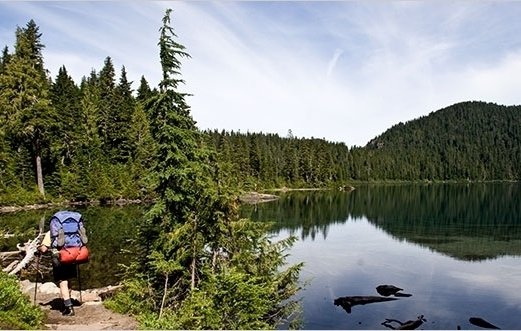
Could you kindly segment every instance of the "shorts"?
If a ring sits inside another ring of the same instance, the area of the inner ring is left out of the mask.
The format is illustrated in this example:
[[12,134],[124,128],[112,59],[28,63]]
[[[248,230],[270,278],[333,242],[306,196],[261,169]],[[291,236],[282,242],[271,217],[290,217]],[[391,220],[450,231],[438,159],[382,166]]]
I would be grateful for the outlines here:
[[62,265],[54,267],[53,268],[53,274],[54,282],[58,283],[61,281],[72,279],[77,277],[77,265],[75,264],[65,264],[67,265]]

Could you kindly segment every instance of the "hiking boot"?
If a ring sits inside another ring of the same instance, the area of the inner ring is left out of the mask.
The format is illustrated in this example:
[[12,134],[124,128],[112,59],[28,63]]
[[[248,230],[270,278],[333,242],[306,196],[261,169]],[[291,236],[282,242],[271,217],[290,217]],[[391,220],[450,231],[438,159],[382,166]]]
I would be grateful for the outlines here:
[[66,306],[62,313],[63,316],[74,316],[75,314],[74,310],[72,306]]

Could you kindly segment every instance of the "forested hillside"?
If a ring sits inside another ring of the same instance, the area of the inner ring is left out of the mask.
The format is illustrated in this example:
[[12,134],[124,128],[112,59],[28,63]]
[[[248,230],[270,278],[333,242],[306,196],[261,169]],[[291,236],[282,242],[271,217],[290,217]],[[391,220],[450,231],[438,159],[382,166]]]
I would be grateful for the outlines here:
[[355,160],[365,159],[367,178],[361,173],[360,179],[435,180],[513,180],[521,178],[521,106],[503,106],[491,103],[477,102],[464,102],[453,105],[412,121],[396,125],[368,143],[365,148],[351,150]]

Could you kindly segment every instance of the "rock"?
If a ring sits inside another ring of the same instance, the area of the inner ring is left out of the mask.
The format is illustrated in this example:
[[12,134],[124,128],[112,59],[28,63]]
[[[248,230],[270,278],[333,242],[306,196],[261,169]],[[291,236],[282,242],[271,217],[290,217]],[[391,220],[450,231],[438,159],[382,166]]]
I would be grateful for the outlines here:
[[393,285],[380,285],[376,287],[377,292],[381,295],[386,297],[392,295],[396,297],[408,297],[412,296],[412,294],[402,293],[398,293],[404,289],[397,287]]
[[100,301],[90,301],[86,302],[83,302],[82,305],[93,306],[97,305],[101,305],[104,304]]
[[[426,320],[423,315],[419,315],[416,320],[409,320],[405,322],[402,322],[398,320],[392,319],[387,319],[382,323],[380,323],[390,329],[397,330],[414,330],[421,326]],[[396,322],[396,325],[391,324]]]
[[[100,297],[96,292],[90,291],[82,291],[82,293],[81,298],[83,303],[90,302],[100,302],[102,301]],[[78,300],[80,299],[79,291],[72,291],[71,293],[71,297]]]
[[47,294],[55,294],[59,295],[60,294],[60,290],[57,285],[51,282],[47,282],[38,286],[38,290],[40,293]]
[[20,281],[20,284],[21,292],[27,295],[28,295],[35,292],[34,291],[35,284],[31,282],[28,280],[22,280],[24,281]]
[[239,198],[242,202],[250,204],[254,204],[259,203],[272,201],[276,200],[280,197],[275,195],[270,194],[266,194],[255,192],[249,192],[242,194]]

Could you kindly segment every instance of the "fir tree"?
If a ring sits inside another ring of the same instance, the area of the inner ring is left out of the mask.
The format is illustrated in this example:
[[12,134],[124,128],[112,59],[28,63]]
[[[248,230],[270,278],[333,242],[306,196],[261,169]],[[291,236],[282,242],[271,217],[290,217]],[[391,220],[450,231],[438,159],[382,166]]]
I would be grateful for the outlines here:
[[15,53],[9,61],[0,77],[0,107],[4,109],[4,118],[6,122],[6,134],[13,138],[15,147],[26,144],[33,159],[37,185],[41,196],[45,195],[42,164],[42,156],[49,147],[50,134],[56,122],[56,114],[51,104],[49,96],[49,82],[44,69],[42,51],[44,45],[40,43],[41,34],[35,22],[31,19],[24,28],[17,28],[16,37]]
[[144,76],[142,76],[140,81],[140,85],[137,90],[137,96],[136,100],[141,103],[144,104],[153,94],[153,92]]
[[[158,195],[158,201],[147,214],[145,222],[140,231],[139,245],[141,254],[137,264],[131,270],[131,275],[141,275],[128,283],[126,289],[115,301],[127,303],[126,311],[147,315],[143,327],[156,329],[160,328],[177,329],[265,328],[275,326],[288,308],[288,302],[282,303],[297,291],[296,283],[300,266],[294,266],[283,272],[279,272],[284,263],[283,251],[291,243],[291,239],[272,245],[266,234],[266,228],[247,220],[239,219],[236,200],[231,199],[219,184],[222,175],[213,153],[209,153],[204,146],[202,137],[190,115],[190,109],[185,100],[186,94],[177,91],[180,82],[180,58],[189,56],[181,45],[174,41],[175,34],[170,26],[170,10],[167,9],[160,32],[160,53],[163,75],[158,94],[150,98],[147,103],[151,116],[151,130],[158,147],[154,171],[158,182],[155,190]],[[128,307],[127,298],[139,302],[137,307]]]
[[57,113],[59,121],[55,136],[58,147],[61,165],[70,164],[77,151],[81,140],[84,133],[83,122],[77,120],[82,118],[80,99],[80,91],[73,80],[68,74],[64,65],[59,70],[55,81],[51,88],[51,97],[52,103]]
[[7,46],[6,45],[2,51],[2,54],[0,58],[0,75],[3,71],[4,73],[5,68],[11,57],[11,54],[9,54],[9,51]]

